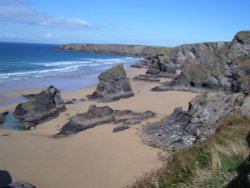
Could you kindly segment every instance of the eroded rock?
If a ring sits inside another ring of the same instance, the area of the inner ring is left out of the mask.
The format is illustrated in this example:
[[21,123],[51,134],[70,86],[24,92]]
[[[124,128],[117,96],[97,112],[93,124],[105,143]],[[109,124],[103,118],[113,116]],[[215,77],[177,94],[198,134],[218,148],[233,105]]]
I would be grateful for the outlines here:
[[109,107],[105,106],[106,107],[98,107],[94,105],[91,105],[86,113],[78,114],[77,114],[71,118],[69,122],[64,125],[58,135],[58,136],[63,135],[68,135],[77,133],[81,131],[92,128],[98,125],[104,124],[105,123],[109,123],[114,121],[113,111],[114,110]]
[[139,75],[134,77],[133,79],[137,81],[153,82],[160,82],[160,80],[158,76],[156,76],[145,74],[147,75]]
[[166,83],[163,83],[159,86],[152,89],[154,91],[160,91],[177,90],[190,91],[199,92],[214,91],[233,92],[232,83],[230,79],[227,78],[233,76],[231,73],[229,76],[228,66],[225,64],[221,63],[220,64],[218,60],[217,62],[208,64],[195,64],[191,62],[187,62],[184,66],[184,67],[180,75],[175,78],[170,82]]
[[132,90],[128,79],[124,68],[122,64],[120,64],[100,74],[98,78],[99,78],[99,82],[97,87],[94,93],[88,96],[88,99],[93,100],[95,100],[99,102],[109,102],[118,100],[122,98],[128,98],[134,96],[134,94]]
[[183,65],[183,69],[180,75],[178,76],[169,83],[164,83],[152,89],[153,91],[157,91],[180,90],[187,91],[202,92],[221,91],[229,93],[234,93],[244,91],[250,88],[250,68],[249,64],[250,50],[250,43],[249,41],[250,31],[243,31],[236,34],[236,35],[231,43],[225,43],[220,47],[212,48],[213,44],[208,45],[204,44],[195,44],[192,49],[188,49],[188,46],[183,46],[182,52],[184,61]]
[[176,108],[172,114],[161,121],[153,123],[149,125],[145,125],[142,130],[142,135],[143,141],[151,146],[156,147],[162,148],[171,146],[180,147],[185,147],[190,146],[194,143],[205,139],[213,135],[217,128],[218,124],[215,123],[220,119],[224,117],[236,109],[236,107],[241,105],[244,100],[244,94],[225,94],[220,92],[218,93],[214,93],[204,94],[195,98],[189,103],[189,107],[188,111],[183,111],[182,108]]
[[59,90],[52,86],[51,86],[46,90],[42,91],[41,93],[37,94],[31,99],[26,102],[18,104],[14,112],[14,116],[18,119],[19,119],[21,128],[28,129],[29,129],[38,125],[39,124],[54,118],[56,117],[62,112],[66,110],[65,104],[61,98]]
[[145,60],[148,63],[146,63],[148,66],[148,71],[147,69],[146,74],[152,75],[160,77],[172,78],[176,76],[176,69],[175,67],[170,65],[166,59],[164,55],[160,54],[161,55],[156,55],[152,57]]
[[[98,107],[94,105],[92,105],[92,107],[91,105],[86,113],[78,114],[72,117],[69,122],[64,125],[61,130],[56,136],[58,137],[63,136],[74,134],[87,129],[92,128],[98,125],[101,125],[107,123],[119,123],[123,125],[124,127],[122,128],[129,126],[139,123],[144,120],[152,117],[156,114],[150,111],[147,111],[143,113],[136,113],[132,111],[128,110],[114,110],[111,108],[107,106],[102,107]],[[121,127],[116,129],[117,130],[121,130]],[[113,131],[116,132],[118,131]]]

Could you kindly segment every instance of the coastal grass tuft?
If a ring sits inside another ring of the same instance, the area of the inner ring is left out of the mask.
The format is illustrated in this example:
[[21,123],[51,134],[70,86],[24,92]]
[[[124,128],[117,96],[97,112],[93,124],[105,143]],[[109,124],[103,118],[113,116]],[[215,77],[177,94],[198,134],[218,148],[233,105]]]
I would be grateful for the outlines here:
[[236,61],[245,62],[250,60],[250,56],[238,56],[237,58],[236,56]]
[[189,148],[179,150],[174,155],[172,161],[157,171],[150,173],[145,177],[136,181],[134,184],[127,186],[133,188],[147,188],[145,187],[154,188],[152,187],[161,188],[167,188],[176,187],[180,188],[193,187],[226,187],[238,174],[238,168],[243,165],[243,169],[248,173],[250,172],[248,161],[246,160],[249,154],[248,144],[246,139],[249,135],[250,127],[250,119],[236,114],[232,114],[220,122],[220,127],[216,134],[209,139],[201,143],[196,144]]

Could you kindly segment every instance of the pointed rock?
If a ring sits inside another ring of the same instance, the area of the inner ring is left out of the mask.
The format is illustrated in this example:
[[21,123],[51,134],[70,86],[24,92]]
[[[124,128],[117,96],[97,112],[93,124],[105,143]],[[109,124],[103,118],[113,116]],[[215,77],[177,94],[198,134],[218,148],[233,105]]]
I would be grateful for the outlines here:
[[122,64],[120,64],[100,74],[98,78],[99,78],[99,83],[94,93],[87,97],[91,100],[95,100],[101,102],[109,102],[118,100],[122,98],[128,98],[134,96],[134,94],[132,90],[128,79],[126,73]]
[[28,129],[29,129],[38,125],[39,124],[54,118],[58,116],[61,112],[66,110],[66,108],[60,94],[60,91],[53,86],[51,86],[46,90],[42,91],[41,93],[37,94],[31,99],[30,99],[26,102],[18,104],[14,112],[14,116],[18,119],[19,119],[21,128]]

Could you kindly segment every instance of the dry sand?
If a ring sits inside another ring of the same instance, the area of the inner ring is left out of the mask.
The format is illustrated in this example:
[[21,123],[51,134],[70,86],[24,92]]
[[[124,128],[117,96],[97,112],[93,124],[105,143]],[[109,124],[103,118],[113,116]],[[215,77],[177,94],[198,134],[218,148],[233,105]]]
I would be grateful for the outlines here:
[[[140,125],[118,133],[112,133],[113,124],[107,124],[90,129],[69,137],[65,138],[56,139],[52,137],[67,120],[71,116],[77,113],[85,112],[91,104],[95,104],[99,106],[107,105],[115,109],[129,109],[134,111],[141,112],[148,110],[154,111],[158,115],[153,119],[148,120],[153,121],[159,120],[172,112],[175,107],[183,106],[186,110],[189,101],[198,94],[183,92],[152,92],[149,90],[157,84],[131,80],[132,86],[135,96],[131,98],[104,104],[96,103],[92,101],[79,102],[78,104],[67,105],[67,111],[63,113],[57,118],[40,125],[34,130],[28,131],[6,130],[0,129],[0,169],[9,171],[14,180],[23,180],[31,183],[35,185],[39,188],[55,188],[70,187],[93,188],[117,188],[122,187],[134,181],[136,177],[140,176],[154,168],[160,167],[162,163],[157,157],[158,149],[152,148],[143,144],[140,137],[136,133]],[[62,93],[64,99],[80,99],[91,93],[95,88],[95,86],[68,93]],[[129,69],[128,74],[130,78],[145,71],[142,69]],[[13,110],[16,104],[4,106],[0,106],[0,111],[9,110]],[[25,93],[19,91],[15,96]],[[9,134],[9,136],[2,136],[5,134]]]

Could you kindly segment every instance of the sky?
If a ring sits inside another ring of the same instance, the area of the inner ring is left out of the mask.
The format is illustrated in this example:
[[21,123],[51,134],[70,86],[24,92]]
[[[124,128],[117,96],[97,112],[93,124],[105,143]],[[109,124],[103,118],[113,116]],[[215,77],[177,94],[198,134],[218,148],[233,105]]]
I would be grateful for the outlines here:
[[241,30],[250,30],[250,0],[125,0],[121,1],[115,0],[0,0],[0,41],[17,42],[48,43],[54,44],[71,43],[108,43],[131,44],[157,45],[162,46],[174,46],[186,43],[221,41],[230,41],[237,32]]

